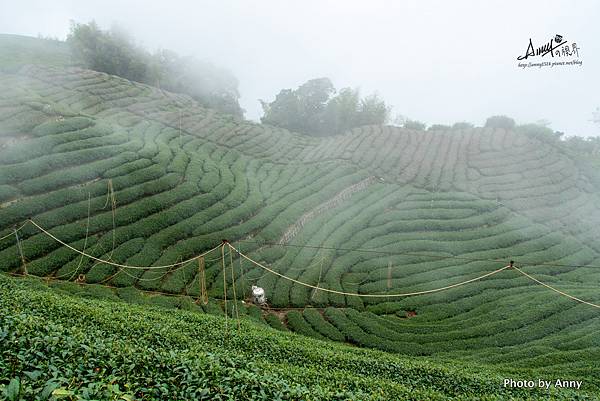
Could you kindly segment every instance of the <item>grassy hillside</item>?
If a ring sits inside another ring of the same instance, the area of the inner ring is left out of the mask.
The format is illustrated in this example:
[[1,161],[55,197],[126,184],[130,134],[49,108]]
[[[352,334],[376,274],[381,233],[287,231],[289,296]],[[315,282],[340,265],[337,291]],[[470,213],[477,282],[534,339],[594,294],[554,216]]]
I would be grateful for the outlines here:
[[17,35],[0,34],[0,70],[7,71],[14,71],[26,64],[37,64],[59,66],[66,66],[72,64],[70,53],[66,43],[56,40],[35,38]]
[[332,399],[381,400],[387,399],[438,400],[451,398],[467,400],[536,399],[597,399],[587,391],[505,389],[502,385],[503,375],[478,366],[452,366],[424,360],[415,360],[380,352],[333,344],[288,333],[280,333],[244,319],[238,331],[233,324],[226,330],[223,318],[186,311],[173,312],[150,306],[134,306],[112,301],[77,298],[50,290],[39,282],[10,279],[0,276],[0,318],[2,322],[0,369],[2,379],[13,379],[13,388],[21,390],[21,397],[32,399],[33,395],[46,399],[51,394],[68,399],[175,399],[216,400]]
[[[421,132],[389,127],[367,127],[326,139],[308,138],[280,129],[238,120],[201,107],[190,98],[96,72],[66,66],[61,62],[33,63],[15,47],[0,58],[9,67],[0,73],[0,238],[0,271],[19,272],[23,267],[12,227],[30,217],[63,241],[96,257],[128,265],[159,266],[190,258],[228,239],[245,253],[285,275],[319,287],[364,294],[381,294],[425,290],[449,285],[496,270],[513,258],[523,270],[562,290],[595,303],[600,303],[599,181],[595,172],[555,144],[512,132],[484,129]],[[600,311],[535,285],[512,269],[483,280],[443,292],[406,298],[370,299],[310,290],[269,273],[232,254],[234,275],[225,276],[228,299],[233,296],[233,277],[238,298],[246,294],[253,283],[265,288],[271,306],[285,310],[266,319],[270,324],[322,339],[326,338],[440,362],[484,364],[496,370],[517,372],[531,378],[550,377],[584,380],[585,389],[598,391]],[[64,280],[74,280],[196,297],[200,295],[197,263],[177,269],[121,269],[82,258],[28,224],[19,234],[29,274]],[[206,282],[210,298],[224,298],[224,279],[219,253],[206,257]],[[51,306],[57,297],[45,292],[38,294]],[[111,308],[105,304],[86,303],[86,308]],[[272,330],[260,335],[277,336]]]

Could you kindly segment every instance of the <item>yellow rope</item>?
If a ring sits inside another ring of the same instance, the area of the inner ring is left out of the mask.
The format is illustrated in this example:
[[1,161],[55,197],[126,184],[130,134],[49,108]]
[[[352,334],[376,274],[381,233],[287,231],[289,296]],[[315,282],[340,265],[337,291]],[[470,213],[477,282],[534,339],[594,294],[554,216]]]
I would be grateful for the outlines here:
[[12,232],[2,237],[0,237],[0,241],[1,241],[10,237],[14,236],[14,229]]
[[316,260],[312,263],[303,267],[299,267],[293,268],[295,267],[289,267],[285,270],[286,272],[297,271],[305,272],[311,269],[319,264],[321,264],[321,270],[322,268],[322,263],[325,258],[325,256],[320,257],[322,258]]
[[[185,297],[184,295],[172,293],[165,292],[156,290],[145,290],[137,288],[135,289],[143,294],[162,295],[170,297],[179,298]],[[76,281],[75,283],[81,286],[89,287],[90,286],[97,286],[112,289],[118,290],[124,288],[117,286],[105,284],[95,283],[78,282]],[[37,279],[41,281],[45,281],[47,286],[51,282],[56,282],[65,283],[65,281],[48,276],[42,277],[31,275],[26,277]],[[9,275],[16,277],[25,277],[25,275],[12,272],[8,272]]]
[[245,275],[245,280],[252,282],[256,282],[258,285],[258,281],[263,280],[261,279],[269,274],[269,272],[262,270],[264,269],[257,268],[257,270],[259,270],[263,272],[264,273],[259,276],[254,278],[248,278],[248,273],[249,275],[250,271]]
[[515,270],[516,270],[523,275],[533,281],[561,295],[569,298],[578,302],[600,309],[600,305],[595,304],[581,299],[569,294],[555,288],[541,281],[530,275],[518,268],[513,266]]
[[[90,219],[91,209],[91,195],[88,191],[88,208],[87,213],[86,232],[83,249],[83,253],[86,251],[89,234]],[[82,254],[76,268],[73,272],[68,279],[69,281],[73,279],[78,272],[81,267],[83,260],[84,256]],[[62,275],[55,276],[56,279],[60,279],[65,277],[70,274],[68,272]]]
[[0,241],[1,241],[10,237],[14,236],[14,232],[17,231],[17,232],[24,228],[29,222],[30,221],[26,221],[19,227],[15,229],[8,234],[2,237],[0,237]]
[[[501,272],[512,267],[521,274],[533,281],[561,295],[581,303],[600,309],[600,305],[589,302],[564,292],[545,283],[528,274],[515,266],[508,265],[504,267],[474,278],[450,285],[433,289],[413,292],[389,294],[365,294],[353,293],[324,288],[306,283],[292,278],[277,272],[245,255],[229,243],[226,244],[230,247],[230,253],[233,249],[242,258],[246,259],[253,264],[277,276],[300,285],[320,291],[347,296],[352,296],[368,298],[384,298],[403,297],[427,294],[438,292],[454,288],[483,279]],[[224,244],[219,245],[199,255],[193,257],[184,261],[168,265],[158,266],[132,266],[120,264],[97,258],[73,247],[50,233],[34,221],[30,219],[19,227],[12,233],[7,236],[0,238],[1,240],[13,235],[24,227],[29,222],[35,226],[42,232],[59,243],[76,252],[95,261],[123,268],[151,270],[152,269],[162,269],[177,266],[183,267],[193,261],[199,259],[221,247],[221,255],[223,274],[225,314],[227,320],[226,271],[224,249]],[[232,273],[233,275],[233,263],[231,260]],[[229,257],[232,258],[231,252]]]
[[161,269],[184,265],[208,254],[216,250],[223,245],[221,244],[199,255],[197,255],[189,259],[183,261],[168,265],[156,266],[134,266],[121,264],[106,260],[101,259],[86,253],[76,248],[61,240],[46,230],[34,221],[32,220],[28,220],[43,233],[56,241],[66,247],[74,251],[98,262],[108,264],[113,266],[131,269],[137,269],[148,270]]
[[229,245],[230,247],[245,259],[267,271],[280,277],[300,285],[322,291],[341,295],[371,298],[381,298],[402,297],[426,294],[438,292],[464,285],[493,275],[512,267],[509,265],[485,274],[481,276],[458,283],[434,289],[414,292],[390,294],[365,294],[353,293],[318,287],[286,276],[273,270],[241,253],[230,244]]
[[[139,283],[139,281],[146,282],[162,280],[166,276],[170,273],[175,272],[183,268],[188,264],[184,264],[175,269],[170,269],[161,275],[157,277],[153,278],[146,278],[138,277],[127,272],[125,268],[119,267],[117,271],[113,274],[108,276],[104,279],[99,282],[104,283],[110,281],[120,273],[124,273],[130,277],[136,279]],[[178,256],[178,261],[180,258]],[[96,263],[99,264],[101,263]]]
[[[322,273],[324,256],[323,256],[320,261],[320,268],[318,281],[317,286],[318,287],[320,286],[320,282],[322,277]],[[311,295],[311,300],[314,300],[314,298],[317,293],[317,289],[314,289]]]
[[[119,274],[122,273],[138,281],[147,282],[161,280],[170,273],[174,272],[185,267],[188,264],[184,264],[177,268],[172,270],[167,271],[161,275],[157,277],[153,278],[145,278],[139,277],[128,272],[127,272],[126,268],[120,268],[116,273],[99,282],[101,283],[106,282],[112,279]],[[192,260],[187,263],[193,262]]]
[[[107,199],[103,208],[104,209],[108,206],[109,200],[111,205],[112,225],[112,246],[111,251],[108,256],[106,260],[111,261],[113,256],[116,244],[116,199],[112,182],[112,179],[109,179],[107,183]],[[98,241],[95,247],[100,246],[104,253],[104,249]],[[101,262],[97,262],[91,267],[93,268]]]

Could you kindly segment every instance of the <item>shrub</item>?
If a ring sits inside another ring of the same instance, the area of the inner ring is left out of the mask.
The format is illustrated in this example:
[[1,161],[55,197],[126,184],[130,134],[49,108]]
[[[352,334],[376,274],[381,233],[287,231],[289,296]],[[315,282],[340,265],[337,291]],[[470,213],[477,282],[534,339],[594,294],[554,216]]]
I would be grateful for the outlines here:
[[272,313],[268,313],[265,317],[265,321],[269,324],[268,325],[275,329],[282,331],[288,331],[287,327],[281,322],[277,315],[276,315]]
[[308,324],[299,311],[293,310],[286,314],[287,325],[295,332],[303,335],[320,339],[325,339],[325,337],[313,329],[310,324]]
[[303,315],[306,321],[311,324],[314,329],[322,335],[334,341],[344,341],[345,337],[337,328],[327,321],[326,321],[318,310],[310,308],[306,308],[303,312]]
[[0,185],[0,203],[3,202],[14,199],[19,195],[19,191],[14,188],[14,187],[7,185]]
[[486,128],[501,128],[506,130],[510,130],[514,129],[515,125],[516,125],[514,119],[511,118],[504,115],[499,115],[495,116],[492,116],[487,119],[485,125]]

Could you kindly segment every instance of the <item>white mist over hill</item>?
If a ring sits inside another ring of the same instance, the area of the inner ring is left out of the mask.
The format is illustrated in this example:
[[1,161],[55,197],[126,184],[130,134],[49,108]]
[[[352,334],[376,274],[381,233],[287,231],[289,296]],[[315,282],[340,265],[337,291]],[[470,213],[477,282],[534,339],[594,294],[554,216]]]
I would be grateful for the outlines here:
[[[600,13],[600,3],[591,1],[572,3],[566,1],[536,2],[501,1],[489,2],[460,1],[402,2],[311,1],[295,2],[263,1],[259,2],[155,1],[105,1],[83,2],[63,0],[50,3],[32,0],[4,5],[0,21],[0,32],[66,38],[70,21],[87,22],[93,19],[106,28],[115,23],[123,26],[150,48],[162,47],[207,59],[230,70],[239,78],[242,104],[249,119],[258,120],[262,112],[258,99],[272,100],[281,88],[293,88],[314,77],[329,76],[337,88],[359,86],[365,94],[377,91],[394,108],[394,112],[431,124],[468,121],[481,126],[490,115],[507,114],[522,123],[548,120],[551,128],[571,135],[598,136],[600,129],[591,122],[592,113],[600,104],[595,88],[600,87],[597,72],[600,63],[597,20]],[[550,68],[518,68],[517,56],[525,53],[530,37],[537,49],[557,34],[579,47],[581,66],[565,66]]]

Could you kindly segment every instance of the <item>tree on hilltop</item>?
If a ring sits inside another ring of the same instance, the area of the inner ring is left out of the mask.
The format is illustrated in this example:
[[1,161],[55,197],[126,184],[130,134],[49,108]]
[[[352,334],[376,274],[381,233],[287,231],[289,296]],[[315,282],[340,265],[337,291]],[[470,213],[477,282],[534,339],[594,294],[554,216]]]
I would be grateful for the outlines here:
[[515,120],[507,116],[503,115],[495,115],[497,116],[492,116],[487,119],[485,125],[486,128],[501,128],[507,130],[513,130],[516,125]]
[[473,127],[475,126],[471,123],[467,122],[462,121],[464,122],[457,122],[452,125],[452,129],[455,130],[467,130],[475,128]]
[[337,92],[330,79],[324,77],[310,80],[295,89],[282,89],[272,102],[260,100],[264,113],[261,118],[261,122],[277,126],[308,135],[323,136],[339,134],[356,127],[374,124],[384,124],[388,119],[390,109],[378,95],[374,93],[361,99],[359,89],[344,88]]

